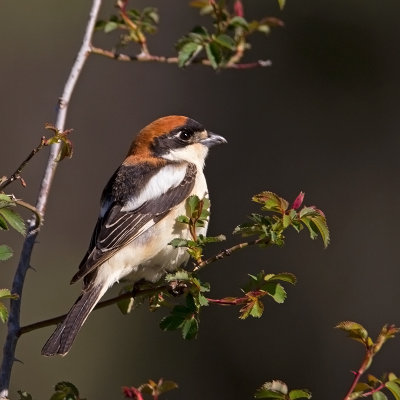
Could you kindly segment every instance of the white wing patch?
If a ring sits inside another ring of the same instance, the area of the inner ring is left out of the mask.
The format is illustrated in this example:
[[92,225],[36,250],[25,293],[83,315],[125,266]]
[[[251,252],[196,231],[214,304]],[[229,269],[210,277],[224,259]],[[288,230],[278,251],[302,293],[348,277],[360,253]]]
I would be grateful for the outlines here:
[[185,177],[187,165],[167,165],[151,178],[141,192],[136,196],[127,202],[125,206],[120,211],[128,212],[136,209],[149,200],[157,198],[166,193],[169,189],[178,186]]

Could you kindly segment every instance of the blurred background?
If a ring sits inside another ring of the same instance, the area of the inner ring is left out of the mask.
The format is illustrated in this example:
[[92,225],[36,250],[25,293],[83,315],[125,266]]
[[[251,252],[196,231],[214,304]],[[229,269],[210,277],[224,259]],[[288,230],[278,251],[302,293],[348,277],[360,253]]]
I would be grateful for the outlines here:
[[[309,387],[315,399],[342,399],[363,356],[363,347],[333,328],[339,321],[354,320],[364,324],[374,338],[384,323],[400,324],[399,258],[398,225],[400,119],[399,106],[399,2],[387,0],[288,0],[283,13],[274,1],[245,1],[248,19],[269,15],[284,19],[286,27],[274,29],[269,37],[256,36],[248,60],[272,59],[272,68],[217,72],[197,65],[183,70],[171,65],[117,62],[94,55],[89,58],[72,99],[66,127],[73,128],[74,157],[59,166],[47,210],[46,220],[36,245],[23,296],[22,325],[65,313],[79,294],[80,285],[68,286],[87,247],[98,212],[99,198],[104,185],[124,157],[131,140],[139,130],[154,119],[167,114],[187,114],[228,139],[228,145],[212,149],[205,168],[212,200],[211,235],[230,232],[257,208],[249,201],[253,194],[269,189],[292,201],[301,190],[306,192],[305,204],[315,204],[327,214],[333,242],[325,251],[321,240],[310,241],[307,232],[288,234],[285,248],[247,249],[204,270],[201,277],[212,284],[214,298],[240,294],[238,288],[247,281],[247,273],[291,271],[298,276],[298,285],[288,288],[288,300],[281,306],[267,300],[263,319],[238,320],[238,308],[211,307],[202,313],[199,339],[185,343],[178,332],[161,332],[158,325],[164,312],[150,313],[143,306],[128,316],[122,316],[115,306],[92,313],[67,357],[44,358],[39,353],[53,326],[22,336],[15,355],[23,362],[14,365],[10,398],[17,398],[17,390],[28,390],[36,400],[49,398],[55,383],[65,380],[75,383],[84,398],[101,400],[122,398],[121,385],[135,385],[161,377],[176,381],[181,388],[164,396],[168,399],[250,399],[257,388],[267,380],[282,379],[291,387]],[[18,2],[2,0],[0,16],[0,116],[0,175],[9,175],[39,142],[45,122],[54,122],[56,104],[81,42],[91,1],[86,0]],[[149,40],[152,53],[173,56],[176,39],[204,20],[182,0],[137,1],[133,6],[155,5],[161,13],[160,33]],[[8,189],[33,204],[48,154],[47,148],[34,158],[23,174],[28,186],[25,190],[17,183]],[[370,372],[378,376],[385,371],[399,372],[400,340],[390,340],[376,359]],[[12,244],[17,255],[1,266],[0,287],[10,287],[22,240],[15,232],[0,232],[0,242]],[[116,39],[97,32],[93,43],[109,49]],[[105,19],[113,12],[113,1],[107,1],[100,14]],[[0,327],[2,344],[6,328]],[[229,238],[227,246],[240,238]]]

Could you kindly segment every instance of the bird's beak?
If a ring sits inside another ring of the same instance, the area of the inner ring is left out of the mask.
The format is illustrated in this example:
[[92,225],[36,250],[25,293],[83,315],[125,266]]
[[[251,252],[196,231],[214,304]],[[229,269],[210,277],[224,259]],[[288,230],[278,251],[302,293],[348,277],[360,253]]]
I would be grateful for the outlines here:
[[211,132],[207,132],[207,137],[201,141],[202,144],[208,147],[211,147],[215,145],[227,143],[227,140],[223,137],[219,135],[215,134]]

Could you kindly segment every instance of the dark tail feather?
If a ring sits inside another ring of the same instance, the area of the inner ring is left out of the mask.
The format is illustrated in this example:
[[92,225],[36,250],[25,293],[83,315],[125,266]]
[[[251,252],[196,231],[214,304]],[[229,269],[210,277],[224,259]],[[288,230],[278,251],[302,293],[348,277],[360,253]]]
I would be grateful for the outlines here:
[[46,356],[52,356],[56,354],[64,355],[67,354],[70,349],[77,334],[92,310],[103,294],[102,287],[97,286],[91,288],[87,291],[84,291],[69,311],[63,322],[59,324],[54,332],[44,346],[41,353]]

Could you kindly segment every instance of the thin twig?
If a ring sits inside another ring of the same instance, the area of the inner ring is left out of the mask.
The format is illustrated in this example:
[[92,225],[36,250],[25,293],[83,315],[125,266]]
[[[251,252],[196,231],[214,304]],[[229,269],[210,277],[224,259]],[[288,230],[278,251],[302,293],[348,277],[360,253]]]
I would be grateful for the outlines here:
[[[168,285],[165,285],[147,289],[141,289],[137,290],[134,294],[131,292],[126,292],[109,299],[100,302],[95,306],[94,310],[96,310],[104,308],[119,302],[122,300],[140,296],[146,296],[158,293],[165,290],[169,289],[171,287]],[[67,314],[62,315],[45,320],[37,322],[21,327],[19,331],[19,336],[32,331],[53,325],[57,324],[64,320]]]
[[40,143],[37,147],[33,149],[27,157],[19,166],[15,171],[10,177],[5,179],[0,185],[0,191],[1,191],[7,186],[11,183],[16,180],[20,180],[23,186],[25,186],[25,185],[24,181],[20,175],[23,169],[37,152],[39,152],[46,145],[45,142],[45,137],[43,136]]
[[269,243],[269,239],[262,238],[264,239],[256,239],[252,241],[248,242],[243,242],[222,251],[198,264],[194,269],[194,271],[197,271],[214,262],[222,259],[226,257],[231,255],[234,252],[240,249],[250,246],[261,244],[265,244],[265,245]]
[[[20,311],[22,294],[26,273],[30,266],[30,259],[39,229],[36,228],[36,223],[32,220],[29,225],[27,234],[22,249],[19,263],[15,273],[12,288],[12,293],[17,294],[20,298],[10,300],[10,311],[8,323],[8,331],[3,350],[3,359],[0,372],[0,399],[6,399],[8,396],[8,390],[10,382],[12,368],[15,358],[15,351],[19,336],[20,326]],[[56,128],[62,131],[64,127],[70,100],[81,71],[90,52],[90,45],[98,13],[102,3],[102,0],[93,0],[88,21],[84,35],[83,41],[64,88],[62,96],[58,102],[58,106],[56,122]],[[41,215],[44,215],[51,185],[53,180],[58,162],[57,160],[61,144],[59,143],[51,146],[48,162],[43,176],[37,201],[36,208]]]
[[[178,64],[178,57],[172,57],[158,56],[150,54],[141,53],[138,55],[132,56],[121,53],[115,52],[92,46],[91,45],[90,51],[94,54],[100,55],[105,57],[119,61],[130,62],[155,62],[171,64]],[[271,60],[259,60],[254,62],[248,63],[229,63],[221,67],[225,69],[250,69],[260,67],[268,67],[272,65]],[[192,63],[211,67],[211,62],[207,59],[195,59]]]

